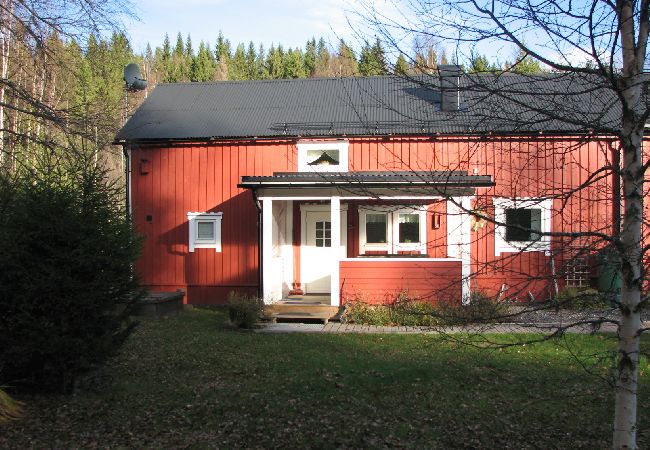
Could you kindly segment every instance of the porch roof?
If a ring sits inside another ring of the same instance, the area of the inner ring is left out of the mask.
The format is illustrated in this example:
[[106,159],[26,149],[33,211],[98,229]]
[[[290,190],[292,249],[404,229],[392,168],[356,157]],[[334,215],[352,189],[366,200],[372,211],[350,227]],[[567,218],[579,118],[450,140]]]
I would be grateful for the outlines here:
[[263,188],[308,188],[312,187],[369,188],[444,188],[448,187],[463,188],[490,187],[495,185],[489,175],[468,175],[467,171],[401,171],[397,172],[387,171],[363,171],[361,172],[276,172],[271,176],[243,176],[237,187],[250,189]]
[[467,171],[455,170],[453,171],[418,171],[384,172],[276,172],[270,176],[243,176],[237,187],[255,190],[259,189],[276,191],[286,190],[306,189],[313,193],[314,189],[354,193],[369,196],[403,195],[409,193],[424,193],[438,195],[470,195],[474,194],[474,188],[495,186],[490,175],[468,175]]

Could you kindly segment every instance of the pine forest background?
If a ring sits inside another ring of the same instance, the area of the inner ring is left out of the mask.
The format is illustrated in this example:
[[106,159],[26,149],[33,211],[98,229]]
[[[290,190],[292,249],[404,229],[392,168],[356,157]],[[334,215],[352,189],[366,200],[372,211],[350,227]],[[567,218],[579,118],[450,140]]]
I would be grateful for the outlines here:
[[[256,80],[289,78],[367,76],[398,74],[434,73],[437,65],[449,63],[445,50],[436,45],[414,43],[412,54],[387,55],[382,41],[364,42],[355,49],[343,40],[332,46],[322,38],[308,40],[304,48],[286,48],[279,44],[266,49],[253,43],[233,45],[220,31],[213,46],[202,41],[196,47],[189,35],[183,37],[179,32],[173,45],[167,35],[161,45],[153,48],[148,44],[144,54],[135,54],[125,34],[115,32],[105,39],[91,34],[83,46],[73,39],[50,35],[44,40],[36,41],[26,32],[14,28],[11,33],[3,33],[0,40],[2,47],[0,98],[0,169],[10,172],[29,169],[31,162],[44,153],[54,154],[65,150],[92,156],[95,163],[106,163],[117,181],[123,177],[122,147],[112,145],[115,134],[128,117],[158,83],[201,82],[216,80]],[[539,72],[543,69],[524,54],[514,54],[511,62],[492,62],[482,55],[473,55],[464,68],[471,72],[500,71]],[[123,76],[124,67],[131,62],[137,62],[148,85],[145,91],[125,95]]]

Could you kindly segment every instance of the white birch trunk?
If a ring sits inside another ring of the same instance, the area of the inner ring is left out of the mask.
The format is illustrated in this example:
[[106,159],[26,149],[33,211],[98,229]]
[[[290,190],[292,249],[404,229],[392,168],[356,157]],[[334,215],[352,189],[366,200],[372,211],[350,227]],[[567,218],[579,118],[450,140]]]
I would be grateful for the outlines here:
[[[8,75],[9,61],[9,54],[11,47],[11,29],[13,21],[13,0],[3,0],[3,13],[0,17],[0,38],[2,41],[0,47],[2,54],[0,57],[0,62],[1,66],[0,73],[2,80],[7,80]],[[5,122],[5,111],[6,87],[3,81],[0,84],[0,169],[2,168],[5,158],[4,138],[5,138],[4,126]]]
[[[623,101],[622,110],[622,124],[620,138],[623,155],[622,175],[623,179],[624,210],[623,227],[621,234],[622,256],[621,270],[623,281],[620,306],[621,318],[618,330],[618,346],[615,399],[615,410],[613,440],[613,449],[636,449],[638,369],[641,327],[640,306],[643,268],[641,243],[643,220],[643,197],[644,163],[642,159],[642,146],[644,127],[644,121],[639,113],[643,107],[640,103],[642,81],[641,74],[645,60],[645,52],[648,36],[648,20],[647,11],[640,17],[638,41],[635,35],[634,18],[634,3],[630,0],[618,0],[616,4],[618,13],[623,65],[619,83]],[[648,4],[642,2],[646,9]]]

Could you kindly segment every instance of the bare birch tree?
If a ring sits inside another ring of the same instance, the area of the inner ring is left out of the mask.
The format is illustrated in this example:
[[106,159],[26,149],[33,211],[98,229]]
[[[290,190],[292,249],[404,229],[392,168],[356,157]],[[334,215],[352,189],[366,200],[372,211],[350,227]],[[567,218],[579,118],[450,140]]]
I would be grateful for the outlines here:
[[[615,382],[615,407],[613,433],[613,448],[636,448],[638,369],[640,354],[640,337],[644,331],[640,314],[648,304],[644,260],[649,247],[642,242],[648,221],[644,214],[644,179],[650,163],[643,151],[644,132],[650,111],[648,105],[647,45],[650,27],[650,0],[594,0],[583,2],[556,0],[541,2],[498,0],[437,0],[431,1],[405,0],[395,4],[399,14],[382,14],[382,8],[371,1],[362,1],[358,13],[387,42],[392,43],[396,52],[405,53],[401,43],[412,42],[413,38],[435,41],[456,49],[455,60],[469,62],[475,49],[517,50],[524,58],[531,58],[558,77],[568,76],[585,83],[580,95],[586,92],[602,92],[612,100],[599,105],[602,110],[585,114],[564,104],[567,92],[548,92],[538,106],[518,104],[529,113],[515,117],[498,110],[484,116],[485,121],[510,121],[510,128],[515,129],[524,123],[560,121],[583,130],[585,134],[595,130],[601,135],[613,136],[617,145],[612,146],[607,165],[587,178],[587,185],[602,177],[612,177],[607,198],[614,206],[611,228],[584,233],[584,237],[596,237],[619,252],[622,278],[621,298],[617,305],[620,312]],[[494,87],[482,84],[481,77],[476,77],[470,90],[516,102],[523,88]],[[552,233],[555,238],[577,238],[577,234]],[[495,221],[494,217],[479,214],[480,219]]]
[[[72,150],[79,146],[78,138],[93,141],[93,135],[84,136],[89,127],[79,125],[88,122],[83,112],[75,111],[68,102],[62,101],[63,93],[56,91],[64,76],[69,78],[71,71],[60,46],[73,42],[83,46],[91,35],[104,36],[112,32],[121,32],[121,20],[132,16],[130,0],[91,1],[35,0],[1,0],[0,8],[0,168],[10,169],[29,160],[29,152],[44,149]],[[74,83],[67,83],[66,89],[74,89]],[[17,155],[19,145],[26,154]]]

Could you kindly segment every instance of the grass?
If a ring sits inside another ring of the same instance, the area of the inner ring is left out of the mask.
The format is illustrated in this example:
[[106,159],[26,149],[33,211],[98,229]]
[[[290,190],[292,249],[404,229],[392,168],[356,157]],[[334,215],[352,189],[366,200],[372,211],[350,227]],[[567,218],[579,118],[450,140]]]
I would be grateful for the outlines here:
[[[44,394],[16,395],[25,405],[25,418],[0,426],[0,448],[126,447],[237,448],[368,448],[387,447],[436,448],[609,448],[613,395],[606,382],[584,370],[572,354],[592,355],[613,349],[613,336],[570,335],[559,341],[502,350],[480,350],[445,341],[433,335],[391,335],[263,334],[232,330],[226,326],[227,316],[221,312],[196,310],[167,320],[143,322],[118,359],[87,379],[80,392],[71,397]],[[639,448],[650,447],[649,363],[643,360],[639,406]],[[607,375],[607,361],[594,364],[598,375]],[[492,337],[511,341],[517,336],[500,335]],[[646,351],[650,340],[643,340]]]

